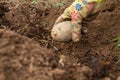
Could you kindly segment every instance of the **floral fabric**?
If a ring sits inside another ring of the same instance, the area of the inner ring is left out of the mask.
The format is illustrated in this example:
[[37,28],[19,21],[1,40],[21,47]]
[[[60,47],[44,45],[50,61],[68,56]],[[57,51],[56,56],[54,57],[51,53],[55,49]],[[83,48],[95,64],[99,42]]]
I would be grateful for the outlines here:
[[[68,18],[69,20],[70,18],[73,25],[73,27],[72,25],[73,29],[72,33],[73,31],[73,35],[75,31],[75,34],[78,34],[76,35],[77,37],[75,38],[80,38],[77,36],[79,36],[81,27],[80,24],[82,20],[88,16],[88,15],[93,14],[99,11],[100,11],[101,7],[102,7],[104,2],[106,1],[104,0],[75,0],[64,12],[56,21],[55,24],[60,23],[58,22],[63,22],[64,20]],[[80,39],[76,39],[78,40]]]

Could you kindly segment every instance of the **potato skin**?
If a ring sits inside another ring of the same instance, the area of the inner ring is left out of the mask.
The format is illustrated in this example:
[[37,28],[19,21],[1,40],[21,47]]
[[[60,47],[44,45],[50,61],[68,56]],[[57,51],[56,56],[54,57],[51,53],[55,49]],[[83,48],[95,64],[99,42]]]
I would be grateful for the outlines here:
[[71,29],[72,31],[72,25],[71,21],[66,21],[64,22],[59,23],[55,25],[54,25],[52,30],[51,31],[51,35],[53,39],[53,40],[57,41],[61,41],[66,42],[72,40]]

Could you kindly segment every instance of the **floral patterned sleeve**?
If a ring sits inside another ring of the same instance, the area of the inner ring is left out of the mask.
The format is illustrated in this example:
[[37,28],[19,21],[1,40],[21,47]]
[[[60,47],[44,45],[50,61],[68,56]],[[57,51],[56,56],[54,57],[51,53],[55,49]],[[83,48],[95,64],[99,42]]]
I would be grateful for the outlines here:
[[67,18],[71,19],[71,21],[76,22],[74,21],[81,22],[82,20],[82,19],[87,17],[88,15],[93,14],[100,10],[100,8],[101,8],[104,1],[105,0],[75,0],[72,5],[65,10],[63,14],[59,17],[58,18],[55,23],[58,24],[56,23],[62,22]]
[[71,19],[70,10],[69,6],[67,9],[65,9],[64,13],[60,16],[59,16],[55,22],[55,24],[57,24],[66,20],[67,19]]
[[88,16],[88,15],[93,14],[99,11],[100,11],[101,7],[102,7],[105,0],[75,0],[70,7],[68,7],[60,17],[56,20],[55,24],[62,22],[67,18],[71,19],[71,21],[73,25],[72,24],[73,30],[72,30],[74,37],[73,35],[74,41],[76,37],[76,40],[76,41],[80,39],[78,39],[77,38],[79,38],[79,36],[81,29],[81,24],[82,20]]
[[71,16],[72,22],[76,24],[77,22],[79,24],[82,20],[82,19],[87,17],[88,15],[93,14],[99,11],[100,11],[101,7],[103,6],[104,0],[76,0],[70,7]]
[[69,12],[64,13],[65,15],[70,14],[71,16],[71,21],[73,25],[72,28],[73,26],[72,34],[74,35],[72,37],[74,41],[78,41],[80,37],[81,29],[81,24],[82,20],[88,16],[88,15],[93,14],[99,11],[100,11],[100,10],[103,5],[102,5],[104,2],[104,0],[75,0],[75,1],[69,8]]

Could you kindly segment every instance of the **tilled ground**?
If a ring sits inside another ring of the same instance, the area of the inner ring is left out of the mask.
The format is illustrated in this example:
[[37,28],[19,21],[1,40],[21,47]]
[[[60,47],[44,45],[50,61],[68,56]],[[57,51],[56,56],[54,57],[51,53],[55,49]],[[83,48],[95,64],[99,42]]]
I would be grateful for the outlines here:
[[[0,6],[0,18],[1,16],[0,25],[0,29],[1,27],[0,34],[0,80],[119,80],[120,76],[120,48],[116,47],[116,45],[113,41],[112,43],[111,40],[119,36],[120,36],[120,1],[118,0],[107,0],[104,7],[95,20],[91,21],[88,20],[90,19],[84,20],[83,25],[84,26],[88,27],[88,33],[84,35],[83,36],[80,42],[75,43],[71,42],[65,43],[56,42],[52,41],[50,34],[51,29],[54,22],[59,15],[63,12],[66,7],[72,3],[72,1],[68,0],[69,1],[52,0],[44,1],[40,0],[36,3],[38,4],[32,5],[28,0],[27,2],[15,0],[8,0],[6,6],[5,4],[5,8]],[[2,1],[0,2],[4,2],[6,1]],[[9,10],[7,8],[8,6]]]

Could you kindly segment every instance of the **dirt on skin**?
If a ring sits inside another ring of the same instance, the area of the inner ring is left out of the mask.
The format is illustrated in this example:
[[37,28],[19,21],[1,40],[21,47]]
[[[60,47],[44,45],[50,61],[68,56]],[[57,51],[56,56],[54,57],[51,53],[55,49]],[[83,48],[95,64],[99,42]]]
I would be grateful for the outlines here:
[[[44,1],[40,0],[36,3],[38,4],[33,5],[28,1],[29,2],[24,2],[16,0],[9,0],[6,5],[9,9],[10,11],[9,12],[5,12],[5,16],[3,15],[1,19],[0,29],[6,28],[14,31],[16,32],[12,32],[8,30],[1,30],[0,33],[0,67],[0,80],[115,80],[119,80],[120,74],[120,48],[116,47],[116,45],[113,41],[112,43],[111,40],[119,36],[120,36],[120,1],[118,0],[107,0],[104,6],[104,7],[95,20],[91,21],[89,19],[85,20],[84,20],[82,25],[88,27],[88,33],[82,36],[82,38],[80,42],[74,43],[72,42],[64,43],[52,41],[52,39],[50,35],[50,32],[54,23],[58,16],[60,16],[66,7],[67,7],[73,2],[71,1],[66,1],[61,7],[61,4],[55,3],[53,2],[60,2],[60,0],[52,0]],[[19,36],[22,35],[24,36]],[[27,39],[30,38],[32,39]]]

